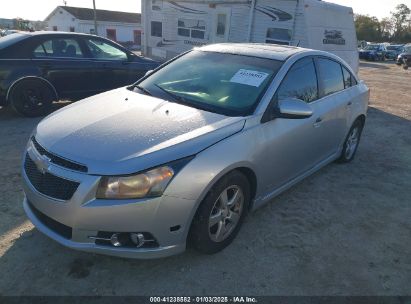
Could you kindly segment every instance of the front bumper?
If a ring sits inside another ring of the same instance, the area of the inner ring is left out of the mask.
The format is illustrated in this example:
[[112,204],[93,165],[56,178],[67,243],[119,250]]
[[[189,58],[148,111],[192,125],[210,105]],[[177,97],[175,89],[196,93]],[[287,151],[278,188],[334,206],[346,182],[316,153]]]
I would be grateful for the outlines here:
[[37,218],[28,203],[26,197],[23,202],[23,206],[26,214],[35,227],[44,234],[62,245],[71,249],[94,253],[114,256],[128,258],[150,259],[155,258],[161,258],[181,253],[181,252],[185,251],[185,243],[181,244],[155,248],[141,248],[135,249],[116,247],[101,246],[91,242],[86,243],[69,240],[61,236],[61,235],[50,229]]
[[[26,197],[23,203],[25,212],[33,224],[42,232],[52,239],[67,247],[78,250],[129,258],[157,258],[169,256],[183,252],[186,246],[186,239],[191,221],[193,207],[196,201],[163,195],[163,197],[133,200],[101,200],[95,199],[96,188],[100,177],[68,170],[52,164],[47,170],[50,174],[79,182],[79,186],[72,198],[66,201],[57,200],[40,193],[31,183],[25,171],[22,172],[23,180],[23,187]],[[94,238],[101,232],[128,233],[148,233],[154,237],[157,243],[155,247],[144,248],[116,247],[109,244],[105,245],[97,244]],[[66,227],[71,231],[68,236],[55,227],[59,225]],[[43,216],[56,224],[51,225],[43,219]]]

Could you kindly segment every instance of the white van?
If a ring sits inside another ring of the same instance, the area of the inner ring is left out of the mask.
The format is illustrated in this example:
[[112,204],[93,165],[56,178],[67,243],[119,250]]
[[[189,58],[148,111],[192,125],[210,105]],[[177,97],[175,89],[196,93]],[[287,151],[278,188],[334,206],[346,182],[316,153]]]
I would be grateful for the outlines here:
[[298,46],[327,51],[335,54],[342,58],[357,72],[359,64],[357,46],[357,41],[352,8],[338,5],[318,0],[222,0],[180,0],[176,1],[162,0],[148,0],[142,1],[143,49],[144,55],[163,61],[167,60],[194,47],[212,43],[237,42],[271,43]]

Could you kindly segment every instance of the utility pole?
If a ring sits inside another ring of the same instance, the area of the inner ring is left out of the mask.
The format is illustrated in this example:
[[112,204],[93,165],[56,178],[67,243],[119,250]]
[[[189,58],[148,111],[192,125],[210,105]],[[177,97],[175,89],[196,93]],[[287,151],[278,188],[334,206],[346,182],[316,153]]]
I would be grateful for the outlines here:
[[96,7],[95,0],[93,0],[94,17],[94,29],[95,33],[93,34],[98,35],[97,26],[97,16]]

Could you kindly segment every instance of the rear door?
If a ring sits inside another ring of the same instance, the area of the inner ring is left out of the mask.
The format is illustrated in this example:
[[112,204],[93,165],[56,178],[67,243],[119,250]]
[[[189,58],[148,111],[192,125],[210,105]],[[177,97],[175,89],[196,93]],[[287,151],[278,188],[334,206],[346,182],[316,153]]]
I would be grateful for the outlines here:
[[42,77],[50,81],[56,89],[60,98],[66,98],[74,100],[90,96],[97,92],[97,88],[93,80],[93,71],[94,63],[87,57],[76,36],[62,35],[54,35],[52,36],[39,37],[32,43],[31,58],[32,64],[39,70]]
[[349,108],[352,104],[352,97],[350,91],[345,89],[343,70],[341,64],[331,59],[319,56],[316,60],[319,78],[319,88],[320,98],[316,103],[312,105],[314,111],[318,116],[319,122],[317,126],[318,132],[323,140],[318,143],[321,147],[319,156],[319,160],[324,159],[337,152],[340,144],[344,139],[347,128],[347,120]]

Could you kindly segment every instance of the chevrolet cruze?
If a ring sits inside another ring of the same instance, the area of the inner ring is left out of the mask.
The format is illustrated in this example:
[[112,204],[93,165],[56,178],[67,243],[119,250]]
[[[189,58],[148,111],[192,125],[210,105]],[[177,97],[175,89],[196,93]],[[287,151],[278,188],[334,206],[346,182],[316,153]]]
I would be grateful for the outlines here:
[[293,47],[258,44],[220,44],[197,48],[178,57],[149,73],[134,85],[100,94],[64,108],[41,121],[29,140],[23,162],[24,208],[29,218],[40,231],[61,244],[74,249],[125,257],[146,258],[163,257],[183,252],[188,244],[205,253],[216,253],[230,244],[236,236],[247,213],[267,203],[275,196],[332,161],[349,162],[354,158],[365,122],[370,91],[343,60],[329,53]]

